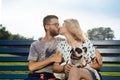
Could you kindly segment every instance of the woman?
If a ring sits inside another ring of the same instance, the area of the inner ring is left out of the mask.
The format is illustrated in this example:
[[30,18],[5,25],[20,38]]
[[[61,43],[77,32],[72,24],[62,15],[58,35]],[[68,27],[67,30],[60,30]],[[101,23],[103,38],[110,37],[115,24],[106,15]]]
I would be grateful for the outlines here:
[[[60,27],[59,33],[62,35],[66,37],[66,41],[63,41],[58,44],[57,48],[58,50],[56,51],[61,53],[59,54],[62,54],[63,61],[67,63],[63,66],[60,65],[60,63],[54,63],[53,68],[54,71],[57,72],[62,72],[64,71],[67,75],[67,73],[69,74],[68,79],[69,80],[79,80],[83,79],[88,80],[97,80],[95,74],[90,70],[83,67],[84,68],[81,68],[73,67],[73,65],[68,63],[69,59],[70,61],[70,57],[71,53],[70,55],[71,50],[77,47],[81,48],[83,47],[87,47],[87,51],[85,55],[84,55],[87,59],[87,60],[92,68],[96,69],[100,69],[102,65],[102,59],[100,55],[100,53],[99,55],[97,52],[99,51],[96,51],[89,39],[87,39],[86,35],[85,35],[80,27],[80,26],[77,20],[75,19],[68,19],[64,20],[64,23],[62,27]],[[95,53],[96,53],[97,53],[96,55]],[[98,57],[100,58],[97,58]]]

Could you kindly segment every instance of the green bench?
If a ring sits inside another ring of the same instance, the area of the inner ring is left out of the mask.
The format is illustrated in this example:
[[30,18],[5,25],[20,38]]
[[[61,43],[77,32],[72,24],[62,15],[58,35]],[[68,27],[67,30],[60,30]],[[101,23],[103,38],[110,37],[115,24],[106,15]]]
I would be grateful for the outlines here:
[[[27,58],[29,51],[30,44],[34,41],[36,40],[0,40],[0,80],[4,80],[8,79],[13,80],[21,79],[22,80],[27,77],[28,72],[29,74],[28,67]],[[120,64],[120,40],[103,40],[101,41],[92,41],[94,45],[100,52],[103,58],[103,63],[105,64],[109,64],[104,66],[103,66],[101,70],[100,71],[102,74],[103,72],[102,76],[104,80],[120,80],[120,66],[116,66]],[[104,72],[112,72],[114,74],[114,73],[118,73],[118,75],[113,75],[114,76],[110,75],[104,74]],[[114,64],[116,65],[113,65]]]

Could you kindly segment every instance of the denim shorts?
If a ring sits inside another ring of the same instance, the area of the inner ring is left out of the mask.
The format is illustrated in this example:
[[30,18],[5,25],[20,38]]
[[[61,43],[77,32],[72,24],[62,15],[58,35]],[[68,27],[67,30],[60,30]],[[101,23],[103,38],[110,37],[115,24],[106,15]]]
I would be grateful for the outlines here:
[[[90,73],[93,79],[93,80],[97,80],[96,76],[95,76],[94,72],[88,69],[88,70]],[[100,80],[103,80],[101,75],[98,71],[98,74],[100,78]]]

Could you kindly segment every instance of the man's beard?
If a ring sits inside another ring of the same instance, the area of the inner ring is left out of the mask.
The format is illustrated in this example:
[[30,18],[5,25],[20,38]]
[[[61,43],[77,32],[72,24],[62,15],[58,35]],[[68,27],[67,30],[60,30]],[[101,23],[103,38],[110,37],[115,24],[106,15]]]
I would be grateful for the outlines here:
[[57,36],[59,33],[57,31],[53,30],[51,30],[50,33],[51,36]]

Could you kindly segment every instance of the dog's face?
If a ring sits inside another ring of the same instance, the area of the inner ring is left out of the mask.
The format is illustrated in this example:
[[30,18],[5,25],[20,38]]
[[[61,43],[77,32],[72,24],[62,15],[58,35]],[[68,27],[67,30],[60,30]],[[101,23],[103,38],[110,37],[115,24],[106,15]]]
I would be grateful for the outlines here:
[[77,47],[76,48],[72,48],[71,52],[70,50],[71,56],[70,55],[71,62],[72,64],[78,66],[76,67],[81,66],[86,64],[86,63],[84,59],[84,56],[83,55],[87,52],[87,48],[85,47],[81,48]]
[[77,47],[76,48],[72,48],[71,52],[70,50],[71,56],[70,58],[73,60],[80,60],[85,53],[86,53],[87,49],[86,47],[81,48]]

